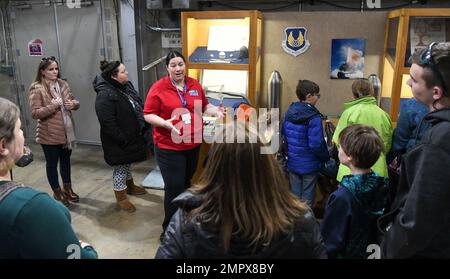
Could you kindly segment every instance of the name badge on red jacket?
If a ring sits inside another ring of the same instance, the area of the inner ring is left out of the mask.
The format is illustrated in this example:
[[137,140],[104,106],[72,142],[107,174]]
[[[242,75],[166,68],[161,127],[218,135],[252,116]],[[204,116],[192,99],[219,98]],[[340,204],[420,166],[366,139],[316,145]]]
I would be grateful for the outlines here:
[[188,92],[190,96],[198,96],[199,94],[197,90],[191,90]]

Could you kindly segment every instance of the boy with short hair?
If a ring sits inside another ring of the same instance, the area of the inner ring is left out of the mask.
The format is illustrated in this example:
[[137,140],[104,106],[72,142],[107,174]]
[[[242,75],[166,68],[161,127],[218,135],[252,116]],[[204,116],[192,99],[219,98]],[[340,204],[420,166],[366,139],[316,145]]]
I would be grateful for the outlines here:
[[350,169],[351,174],[344,176],[337,190],[331,194],[326,205],[324,218],[321,229],[329,258],[366,258],[370,255],[366,252],[368,245],[377,243],[377,219],[383,214],[388,195],[388,179],[378,175],[371,170],[383,149],[383,142],[375,128],[359,124],[346,127],[339,135],[339,161]]
[[312,207],[315,198],[316,190],[317,175],[319,171],[330,158],[324,138],[322,124],[322,116],[315,106],[320,97],[319,93],[320,89],[316,83],[308,80],[299,80],[296,91],[299,102],[292,103],[285,115],[282,130],[282,134],[286,140],[288,157],[287,164],[292,192],[301,199],[306,200],[309,207]]

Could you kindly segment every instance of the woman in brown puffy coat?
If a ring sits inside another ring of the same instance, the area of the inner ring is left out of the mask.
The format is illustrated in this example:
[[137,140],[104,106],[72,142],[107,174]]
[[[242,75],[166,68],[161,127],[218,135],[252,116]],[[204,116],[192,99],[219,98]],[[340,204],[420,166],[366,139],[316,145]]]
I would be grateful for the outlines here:
[[[71,175],[70,158],[72,151],[72,146],[75,139],[73,122],[71,111],[79,109],[79,102],[75,100],[66,81],[60,79],[60,73],[58,68],[58,64],[54,57],[43,58],[39,65],[35,80],[31,85],[29,91],[29,98],[32,117],[38,121],[36,132],[36,142],[42,145],[46,161],[46,172],[49,183],[54,193],[53,197],[68,207],[69,201],[74,202],[79,202],[79,196],[73,192],[71,182]],[[60,173],[63,183],[63,189],[61,189],[59,184],[57,167],[58,161],[60,162]]]

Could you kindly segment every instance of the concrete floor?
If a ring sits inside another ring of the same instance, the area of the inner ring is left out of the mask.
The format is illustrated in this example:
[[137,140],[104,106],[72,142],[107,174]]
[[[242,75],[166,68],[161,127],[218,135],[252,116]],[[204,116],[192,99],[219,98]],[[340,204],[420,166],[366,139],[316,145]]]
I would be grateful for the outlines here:
[[[72,225],[79,238],[93,245],[98,253],[99,258],[118,259],[116,258],[147,259],[153,258],[159,245],[159,237],[162,230],[161,225],[164,217],[163,204],[164,191],[147,189],[148,194],[141,196],[128,196],[138,210],[131,214],[117,208],[112,187],[112,168],[103,161],[103,152],[100,146],[78,145],[73,151],[71,162],[72,166],[72,179],[74,191],[80,196],[80,202],[71,204],[69,208],[72,218]],[[34,186],[34,188],[51,194],[51,189],[47,181],[45,170],[45,159],[40,145],[29,143],[34,155],[34,161],[28,166],[24,168],[13,168],[13,180]],[[147,174],[156,166],[154,157],[147,161],[132,165],[132,172],[136,184],[140,184]]]

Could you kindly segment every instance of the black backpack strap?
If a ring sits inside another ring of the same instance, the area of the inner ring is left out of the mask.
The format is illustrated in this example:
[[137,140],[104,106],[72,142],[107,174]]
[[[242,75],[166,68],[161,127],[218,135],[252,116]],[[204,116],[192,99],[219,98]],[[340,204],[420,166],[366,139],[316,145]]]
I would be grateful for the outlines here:
[[25,187],[25,185],[20,183],[17,183],[13,181],[10,181],[1,186],[0,187],[0,202],[5,198],[6,198],[8,194],[9,194],[13,191],[19,188]]

